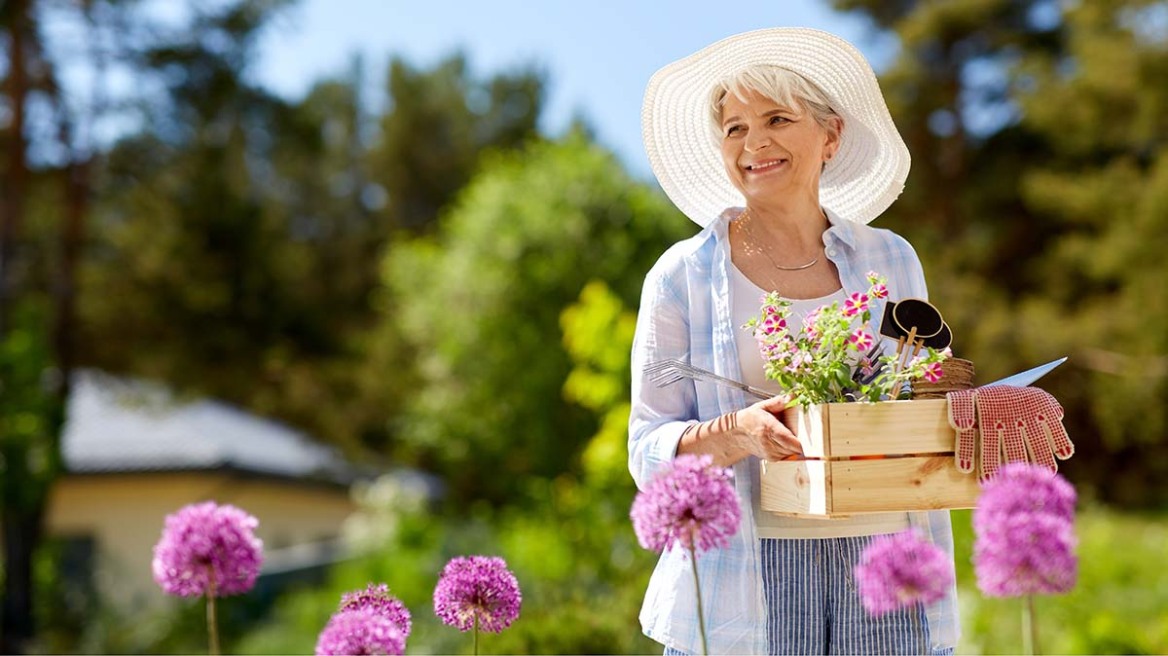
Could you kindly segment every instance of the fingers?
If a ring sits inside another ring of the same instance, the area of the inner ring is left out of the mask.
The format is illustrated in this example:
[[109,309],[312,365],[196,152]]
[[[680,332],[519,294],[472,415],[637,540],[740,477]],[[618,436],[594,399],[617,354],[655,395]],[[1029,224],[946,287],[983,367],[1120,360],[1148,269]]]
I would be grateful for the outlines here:
[[783,397],[777,397],[757,403],[746,411],[740,425],[745,431],[748,442],[747,450],[758,457],[769,460],[779,460],[791,455],[801,455],[803,452],[801,444],[793,432],[777,416],[786,406],[787,400]]
[[767,460],[780,460],[792,455],[803,455],[802,447],[797,438],[787,427],[772,417],[760,427],[756,437],[756,455]]
[[972,472],[974,467],[975,447],[977,436],[975,410],[976,391],[972,390],[959,390],[947,394],[948,406],[948,420],[951,427],[956,431],[955,460],[958,470],[967,473]]
[[1001,466],[1001,436],[998,430],[993,426],[982,426],[980,433],[980,448],[981,452],[980,477],[983,481],[993,477]]
[[791,432],[787,426],[777,420],[771,430],[771,439],[776,446],[786,454],[796,454],[801,455],[803,452],[802,445],[795,434]]
[[957,440],[955,458],[956,465],[958,470],[965,473],[969,473],[973,471],[974,466],[975,448],[977,437],[977,429],[957,430]]
[[996,423],[997,428],[1002,437],[1002,442],[1005,453],[1006,462],[1024,462],[1028,460],[1026,447],[1023,437],[1024,420],[1020,417],[1000,417]]
[[1047,433],[1053,447],[1054,453],[1059,459],[1065,460],[1071,457],[1074,453],[1074,447],[1061,421],[1046,423]]
[[1057,470],[1057,465],[1054,459],[1054,448],[1046,425],[1035,422],[1030,422],[1026,424],[1025,435],[1025,442],[1030,461],[1053,472]]
[[1037,423],[1041,425],[1055,456],[1065,461],[1074,454],[1074,447],[1062,422],[1064,415],[1063,407],[1052,397],[1048,395],[1044,403],[1040,404],[1036,418]]
[[753,405],[773,414],[779,413],[788,408],[791,404],[791,396],[787,394],[781,394],[768,399],[757,402]]
[[[1052,458],[1057,457],[1062,460],[1068,459],[1074,452],[1074,447],[1061,421],[1047,421],[1045,416],[1040,415],[1034,423],[1034,431],[1042,445],[1049,453],[1050,467],[1057,471],[1057,465]],[[1030,428],[1028,425],[1028,433]]]

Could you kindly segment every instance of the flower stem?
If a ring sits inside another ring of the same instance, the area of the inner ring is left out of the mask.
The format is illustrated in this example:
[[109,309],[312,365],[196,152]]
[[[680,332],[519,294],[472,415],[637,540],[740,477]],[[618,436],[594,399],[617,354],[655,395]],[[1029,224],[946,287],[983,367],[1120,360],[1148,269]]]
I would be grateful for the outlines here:
[[479,652],[478,643],[479,634],[478,627],[478,620],[476,615],[473,621],[473,652],[475,656],[477,656]]
[[1024,653],[1030,655],[1037,654],[1039,649],[1037,624],[1034,606],[1034,599],[1033,595],[1026,595],[1023,607],[1023,641]]
[[209,565],[207,565],[209,586],[207,596],[207,605],[206,609],[207,623],[209,638],[209,653],[213,656],[218,656],[220,652],[219,640],[216,617],[216,608],[215,599],[217,595],[216,585],[213,568]]
[[700,585],[696,560],[696,551],[694,547],[690,545],[689,550],[691,558],[691,564],[695,585],[699,626],[702,642],[703,652],[704,656],[709,654],[704,618]]

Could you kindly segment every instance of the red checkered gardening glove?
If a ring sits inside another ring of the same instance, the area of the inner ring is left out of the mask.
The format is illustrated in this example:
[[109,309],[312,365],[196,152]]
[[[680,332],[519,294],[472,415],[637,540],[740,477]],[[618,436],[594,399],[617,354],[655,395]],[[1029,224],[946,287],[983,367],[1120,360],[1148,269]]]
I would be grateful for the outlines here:
[[[976,450],[980,451],[980,476],[982,480],[992,477],[1002,464],[1003,448],[1006,462],[1029,461],[1054,471],[1058,470],[1055,457],[1065,460],[1073,454],[1074,448],[1062,424],[1064,414],[1061,405],[1045,391],[1034,387],[991,386],[947,393],[950,424],[957,433],[955,453],[956,465],[959,471],[973,472]],[[980,433],[980,450],[975,446]]]

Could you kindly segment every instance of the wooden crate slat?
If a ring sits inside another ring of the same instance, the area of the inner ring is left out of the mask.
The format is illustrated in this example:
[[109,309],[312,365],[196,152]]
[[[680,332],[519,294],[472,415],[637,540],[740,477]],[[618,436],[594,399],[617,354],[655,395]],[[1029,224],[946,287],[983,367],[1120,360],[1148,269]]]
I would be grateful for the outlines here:
[[893,401],[878,403],[827,404],[831,434],[829,443],[830,457],[837,458],[855,456],[889,454],[916,454],[954,452],[955,433],[947,421],[947,399],[930,399],[912,401]]
[[764,511],[793,515],[826,515],[832,511],[830,493],[831,486],[829,460],[792,460],[774,462],[762,461],[760,473],[760,505]]
[[827,405],[815,405],[805,409],[800,408],[786,417],[794,419],[794,425],[787,425],[798,438],[802,446],[804,458],[831,458],[833,454],[828,436],[830,435],[830,414]]
[[975,475],[958,472],[951,455],[929,457],[913,457],[872,460],[831,461],[831,506],[834,513],[856,513],[911,509],[971,508],[975,506],[980,489]]

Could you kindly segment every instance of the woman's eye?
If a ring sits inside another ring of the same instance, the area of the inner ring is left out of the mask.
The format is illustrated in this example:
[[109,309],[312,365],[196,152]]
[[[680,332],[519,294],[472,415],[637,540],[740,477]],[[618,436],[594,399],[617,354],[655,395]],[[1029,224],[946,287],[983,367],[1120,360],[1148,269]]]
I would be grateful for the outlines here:
[[726,135],[729,136],[741,131],[741,126],[737,125],[732,125],[726,129]]
[[770,125],[775,125],[788,122],[787,118],[780,116],[773,116],[770,120]]

